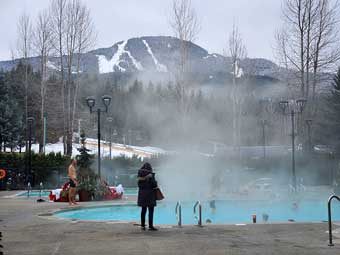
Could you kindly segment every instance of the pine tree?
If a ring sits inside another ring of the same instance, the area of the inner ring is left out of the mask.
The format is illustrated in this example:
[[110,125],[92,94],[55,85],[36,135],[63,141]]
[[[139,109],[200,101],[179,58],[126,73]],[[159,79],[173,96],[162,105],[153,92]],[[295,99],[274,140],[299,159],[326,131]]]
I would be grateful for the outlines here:
[[92,177],[93,173],[91,169],[91,166],[93,162],[93,155],[89,154],[89,152],[90,150],[86,148],[86,139],[84,131],[81,131],[80,138],[82,147],[81,145],[81,147],[77,149],[80,153],[80,155],[77,155],[76,160],[77,160],[77,164],[79,167],[79,168],[78,172],[81,177],[86,177],[90,175],[91,175]]
[[[19,142],[23,124],[22,121],[22,115],[19,109],[17,100],[11,95],[9,84],[5,80],[6,75],[2,73],[0,76],[0,96],[1,94],[0,101],[0,146],[4,142],[7,146],[11,147],[11,152]],[[1,146],[0,149],[1,152]]]
[[91,166],[93,162],[93,155],[89,154],[90,150],[86,148],[85,140],[86,142],[86,140],[84,131],[81,131],[80,138],[82,146],[77,150],[81,153],[76,158],[77,162],[77,166],[79,167],[77,172],[78,188],[79,192],[80,191],[84,190],[91,194],[94,192],[96,185],[96,177],[94,173],[91,168]]
[[325,107],[323,111],[323,116],[321,120],[317,124],[318,128],[317,129],[317,139],[324,143],[331,145],[335,147],[336,151],[340,152],[340,66],[337,72],[333,79],[332,84],[331,94],[326,99]]

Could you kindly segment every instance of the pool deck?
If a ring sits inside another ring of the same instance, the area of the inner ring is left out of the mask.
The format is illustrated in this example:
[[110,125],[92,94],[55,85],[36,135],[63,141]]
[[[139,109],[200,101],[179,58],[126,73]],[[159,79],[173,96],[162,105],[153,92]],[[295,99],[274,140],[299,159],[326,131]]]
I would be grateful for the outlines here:
[[[0,230],[2,234],[2,240],[0,244],[4,246],[3,250],[4,254],[27,255],[48,254],[52,255],[71,254],[94,255],[107,254],[129,255],[138,254],[208,254],[214,255],[262,254],[340,254],[340,225],[333,225],[335,247],[328,247],[328,223],[296,223],[274,224],[247,224],[242,226],[230,225],[206,225],[202,228],[195,226],[186,226],[179,228],[172,226],[161,226],[158,232],[141,231],[133,222],[122,223],[104,222],[91,222],[63,220],[48,216],[48,212],[69,207],[66,203],[37,203],[35,198],[14,198],[8,197],[19,192],[0,191]],[[97,202],[81,203],[81,205],[106,204],[116,203],[122,201]],[[129,195],[129,199],[124,201],[135,201],[135,197]]]

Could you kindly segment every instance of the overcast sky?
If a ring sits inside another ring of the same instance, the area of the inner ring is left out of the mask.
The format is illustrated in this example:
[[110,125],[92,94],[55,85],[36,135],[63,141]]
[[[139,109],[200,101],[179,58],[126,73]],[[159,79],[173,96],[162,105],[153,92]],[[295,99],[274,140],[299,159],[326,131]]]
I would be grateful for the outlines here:
[[[223,53],[227,46],[228,37],[232,29],[233,21],[237,24],[250,58],[260,57],[274,60],[273,51],[275,30],[280,26],[281,0],[211,0],[207,1],[197,0],[191,0],[201,22],[201,30],[195,43],[206,49],[211,53]],[[169,25],[169,15],[172,0],[83,0],[91,10],[92,17],[98,33],[96,48],[112,46],[115,42],[135,37],[153,35],[174,35]],[[6,60],[11,58],[10,51],[11,47],[15,49],[17,35],[16,31],[18,18],[24,11],[34,19],[39,11],[49,6],[51,0],[0,0],[0,60]]]

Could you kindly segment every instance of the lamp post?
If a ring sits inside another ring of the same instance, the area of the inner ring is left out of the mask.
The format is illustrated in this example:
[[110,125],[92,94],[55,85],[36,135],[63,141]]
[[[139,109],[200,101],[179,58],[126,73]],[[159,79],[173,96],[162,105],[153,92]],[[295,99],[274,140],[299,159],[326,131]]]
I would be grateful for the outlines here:
[[279,104],[283,112],[283,114],[290,114],[291,118],[291,122],[292,126],[291,127],[292,133],[291,138],[292,136],[292,167],[293,187],[296,192],[296,181],[295,160],[295,117],[297,114],[301,114],[304,108],[307,101],[306,99],[299,99],[297,100],[293,100],[289,101],[285,100],[280,101]]
[[[98,144],[98,171],[99,179],[101,176],[101,169],[100,150],[100,141],[101,137],[100,128],[100,116],[102,112],[107,113],[108,111],[108,106],[110,105],[111,101],[111,97],[107,95],[103,95],[105,96],[102,96],[102,101],[105,107],[105,109],[103,110],[99,108],[97,110],[97,118]],[[93,112],[96,112],[92,109],[95,105],[95,99],[92,97],[87,97],[86,101],[92,115]]]
[[312,119],[306,119],[305,121],[307,126],[308,142],[308,152],[312,152],[313,148],[312,149],[311,135],[311,131]]
[[112,158],[112,154],[111,156],[112,150],[112,123],[113,119],[112,117],[108,117],[107,120],[109,123],[109,142],[110,140],[109,147],[109,157],[111,161]]
[[34,119],[33,117],[29,117],[28,116],[27,121],[29,125],[29,135],[28,152],[29,152],[28,165],[27,182],[30,182],[32,186],[33,184],[31,179],[32,167],[32,155],[31,151],[32,139],[32,127]]
[[266,120],[261,120],[262,130],[262,134],[263,150],[263,159],[265,162],[266,158],[266,142],[265,131],[265,127],[268,123],[268,121]]

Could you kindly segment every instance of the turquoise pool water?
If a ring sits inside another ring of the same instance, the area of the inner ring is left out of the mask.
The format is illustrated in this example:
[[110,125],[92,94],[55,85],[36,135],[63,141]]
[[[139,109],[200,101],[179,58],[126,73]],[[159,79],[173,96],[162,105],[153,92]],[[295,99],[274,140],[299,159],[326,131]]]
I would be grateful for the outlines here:
[[[263,222],[263,214],[268,214],[268,222],[287,222],[292,220],[296,222],[316,222],[327,221],[327,201],[303,201],[294,206],[292,201],[277,201],[273,202],[265,201],[240,201],[220,200],[222,201],[215,201],[216,210],[209,209],[209,202],[202,202],[202,220],[204,225],[208,218],[213,223],[243,223],[252,222],[252,215],[257,214],[257,222]],[[140,217],[140,208],[134,205],[115,205],[111,206],[106,206],[90,208],[85,208],[68,211],[62,211],[55,214],[56,217],[69,219],[92,220],[112,220],[135,221],[139,221]],[[175,213],[175,203],[161,202],[156,206],[154,220],[156,224],[177,224]],[[193,212],[193,207],[194,203],[182,203],[182,224],[195,224],[198,222],[194,219]],[[334,203],[332,209],[334,221],[340,221],[340,203]]]
[[127,195],[137,195],[138,191],[138,188],[124,188],[124,194]]
[[[30,197],[38,197],[40,196],[40,192],[38,191],[31,191],[29,194]],[[49,191],[42,191],[41,194],[42,197],[48,197],[50,193]],[[27,197],[28,193],[27,195],[27,192],[23,192],[25,193],[21,193],[16,196],[20,197]]]

